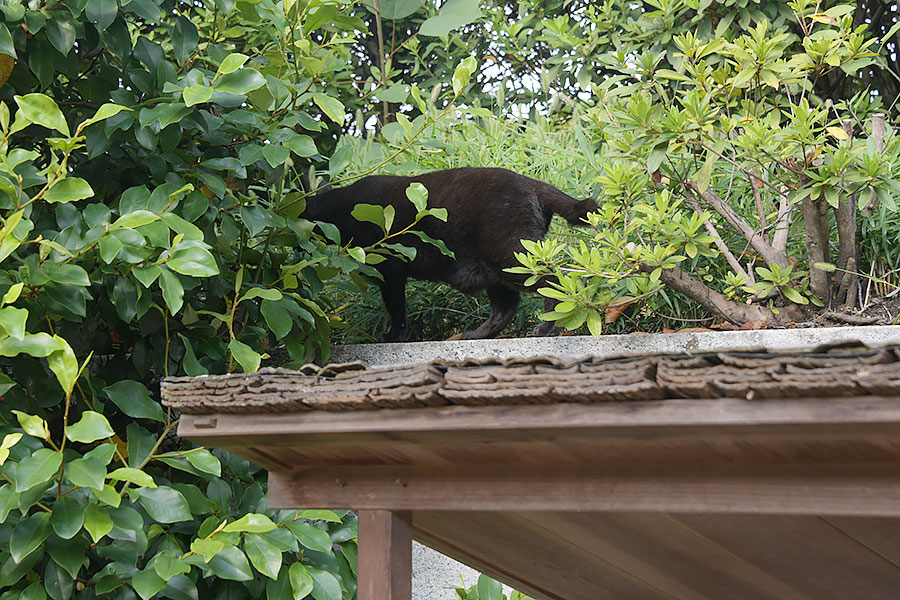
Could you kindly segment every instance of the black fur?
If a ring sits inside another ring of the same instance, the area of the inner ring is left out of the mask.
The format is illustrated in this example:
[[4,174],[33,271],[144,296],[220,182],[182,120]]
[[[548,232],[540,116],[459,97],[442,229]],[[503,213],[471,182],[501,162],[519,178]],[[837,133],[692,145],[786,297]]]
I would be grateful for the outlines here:
[[384,278],[379,284],[391,321],[391,329],[380,336],[379,341],[404,341],[407,336],[405,284],[408,278],[442,281],[465,293],[473,293],[485,289],[491,302],[492,316],[481,326],[462,335],[463,339],[494,337],[513,319],[519,300],[519,292],[525,290],[523,277],[507,273],[502,269],[517,265],[513,252],[522,251],[521,239],[539,240],[544,237],[555,212],[574,225],[597,206],[593,200],[576,200],[550,185],[501,168],[457,168],[410,177],[377,175],[365,177],[346,187],[321,192],[308,200],[305,218],[333,223],[339,230],[344,244],[367,246],[381,239],[382,233],[376,225],[358,221],[350,215],[357,203],[392,205],[396,212],[394,232],[414,221],[415,208],[406,196],[406,189],[412,182],[420,182],[429,190],[428,208],[447,208],[448,218],[446,223],[429,216],[422,219],[416,228],[445,243],[455,254],[455,260],[443,255],[436,247],[408,234],[393,241],[417,248],[416,258],[408,262],[390,258],[376,267]]

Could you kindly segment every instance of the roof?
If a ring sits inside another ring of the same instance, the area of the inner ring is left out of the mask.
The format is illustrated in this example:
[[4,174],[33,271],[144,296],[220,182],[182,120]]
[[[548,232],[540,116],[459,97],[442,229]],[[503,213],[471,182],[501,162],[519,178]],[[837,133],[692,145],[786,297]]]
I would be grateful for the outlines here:
[[266,369],[250,374],[166,379],[162,385],[163,402],[182,412],[178,434],[200,444],[225,448],[269,470],[269,508],[353,508],[362,513],[408,514],[412,537],[541,600],[703,598],[894,599],[900,581],[900,347],[870,348],[831,346],[803,352],[731,351],[640,356],[438,361],[375,369],[356,363],[293,371]]
[[586,357],[565,359],[547,356],[501,360],[434,361],[418,364],[371,368],[360,362],[317,367],[311,364],[299,371],[265,368],[253,373],[198,377],[167,378],[161,385],[163,403],[186,414],[226,413],[230,414],[275,413],[314,410],[341,411],[455,405],[501,405],[658,400],[666,398],[731,398],[758,399],[803,396],[838,396],[895,394],[900,392],[900,346],[878,349],[827,347],[804,353],[771,353],[764,351],[750,351],[607,358]]

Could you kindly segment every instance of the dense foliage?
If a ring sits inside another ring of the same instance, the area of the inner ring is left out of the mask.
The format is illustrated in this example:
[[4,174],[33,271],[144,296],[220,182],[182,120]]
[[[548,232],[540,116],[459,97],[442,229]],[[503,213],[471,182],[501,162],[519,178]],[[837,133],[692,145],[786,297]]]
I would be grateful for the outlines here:
[[[357,214],[384,227],[383,242],[363,249],[302,218],[306,195],[327,180],[335,185],[374,171],[407,173],[461,165],[505,166],[546,180],[577,196],[598,195],[603,206],[586,236],[571,231],[522,255],[523,271],[557,277],[543,292],[561,300],[551,318],[568,327],[606,328],[607,307],[655,300],[691,275],[706,297],[715,289],[732,310],[751,305],[763,319],[807,300],[853,308],[852,274],[900,247],[895,209],[899,144],[891,128],[899,25],[875,0],[855,7],[769,2],[518,0],[368,0],[348,3],[335,0],[50,0],[28,3],[10,0],[0,6],[0,580],[0,598],[352,598],[355,594],[356,518],[343,511],[267,511],[264,473],[234,456],[191,446],[172,435],[179,418],[157,403],[159,377],[255,369],[282,345],[288,364],[327,359],[332,332],[339,327],[362,339],[381,329],[378,301],[370,311],[348,296],[384,253],[408,253],[391,239],[411,225],[364,207]],[[444,335],[480,309],[461,300],[440,312],[427,300],[433,336]],[[817,262],[839,268],[834,282],[810,275]],[[868,233],[859,253],[847,237],[859,221]],[[422,218],[441,218],[426,209],[427,194],[411,191]],[[497,591],[485,577],[483,595]]]

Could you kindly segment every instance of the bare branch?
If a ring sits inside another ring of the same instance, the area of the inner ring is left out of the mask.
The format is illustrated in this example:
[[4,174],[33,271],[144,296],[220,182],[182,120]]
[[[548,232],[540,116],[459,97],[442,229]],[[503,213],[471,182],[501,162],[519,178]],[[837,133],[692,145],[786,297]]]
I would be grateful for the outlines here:
[[[803,317],[802,311],[798,306],[793,305],[780,309],[777,314],[770,309],[759,305],[741,303],[729,300],[713,290],[700,281],[692,277],[680,269],[662,269],[660,276],[662,282],[692,299],[714,314],[732,323],[740,325],[754,321],[763,321],[771,323],[785,323]],[[647,264],[642,264],[641,271],[652,272],[657,267]]]
[[713,191],[708,189],[701,193],[697,185],[693,180],[686,183],[694,192],[698,194],[720,215],[736,230],[741,234],[767,263],[773,263],[786,268],[789,264],[786,253],[776,250],[762,235],[754,229],[723,200],[716,195]]
[[772,240],[772,246],[778,252],[786,255],[788,239],[790,227],[790,217],[793,208],[786,192],[783,188],[779,193],[779,204],[778,215],[774,224],[774,232]]
[[755,201],[758,214],[758,227],[760,231],[765,231],[767,226],[765,210],[758,182],[758,178],[754,170],[751,170],[749,177]]
[[[711,221],[707,219],[703,224],[709,234],[713,237],[716,245],[736,274],[743,276],[749,283],[751,278],[731,251],[727,246]],[[685,195],[687,203],[691,206],[698,215],[703,212],[699,202],[693,192],[689,187],[685,187]]]
[[[877,152],[881,154],[884,150],[884,138],[885,114],[877,114],[873,116],[872,125],[872,137],[874,138]],[[861,211],[864,216],[871,217],[874,213],[875,207],[876,193],[873,188],[870,192],[870,196],[866,204]]]

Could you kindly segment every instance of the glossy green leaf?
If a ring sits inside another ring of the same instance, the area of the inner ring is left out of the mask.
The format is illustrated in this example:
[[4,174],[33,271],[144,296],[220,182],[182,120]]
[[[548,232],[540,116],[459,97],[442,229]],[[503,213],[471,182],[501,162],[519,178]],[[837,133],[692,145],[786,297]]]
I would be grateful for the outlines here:
[[60,453],[47,448],[41,448],[18,463],[15,474],[16,492],[21,493],[39,485],[45,484],[56,476],[62,463],[62,457]]
[[39,512],[21,520],[16,524],[9,541],[9,551],[12,558],[16,563],[21,563],[24,558],[36,550],[49,536],[53,532],[50,523],[50,514],[45,512]]
[[74,584],[73,578],[62,568],[53,561],[48,561],[44,570],[43,582],[43,586],[49,596],[54,600],[68,600],[72,595]]
[[159,487],[154,489],[148,488],[142,488],[139,492],[139,502],[153,519],[160,523],[172,523],[191,520],[192,518],[188,502],[181,493],[171,487]]
[[503,600],[502,589],[502,585],[497,581],[483,574],[479,576],[476,587],[479,600]]
[[161,404],[151,398],[147,389],[142,383],[128,379],[119,381],[102,389],[105,394],[121,411],[130,417],[148,419],[163,422],[165,418]]
[[46,95],[39,93],[33,93],[22,96],[13,96],[23,116],[30,122],[59,132],[66,136],[70,136],[70,130],[63,114],[55,102]]
[[64,496],[56,501],[52,506],[52,513],[50,518],[50,522],[53,529],[57,536],[65,540],[71,539],[74,536],[81,530],[84,520],[84,511],[82,506],[74,499],[70,496]]
[[219,577],[225,579],[239,581],[248,581],[253,579],[253,573],[247,558],[241,550],[234,546],[226,546],[209,561],[208,565],[211,571]]
[[47,25],[47,29],[48,39],[56,50],[64,56],[68,55],[74,45],[76,36],[76,32],[74,24],[65,18],[66,13],[59,12]]
[[341,523],[341,519],[336,512],[328,510],[304,510],[299,515],[301,518],[313,520],[318,520],[335,523]]
[[363,4],[374,14],[377,5],[381,20],[392,20],[403,19],[413,14],[423,6],[425,0],[381,0],[377,2],[374,0],[363,0]]
[[307,548],[328,554],[332,554],[332,541],[327,531],[319,529],[307,522],[298,521],[288,525],[288,529],[296,536],[301,545]]
[[333,121],[343,126],[345,118],[345,107],[338,99],[321,92],[313,92],[313,100],[318,107]]
[[158,282],[163,293],[163,296],[171,315],[177,314],[181,309],[183,305],[184,290],[182,285],[177,276],[166,268],[160,270]]
[[222,76],[212,85],[216,91],[234,94],[247,94],[266,85],[266,80],[260,72],[252,68],[243,68],[239,70]]
[[312,578],[314,583],[311,594],[315,600],[341,600],[342,598],[340,583],[333,573],[328,571],[308,566],[307,571]]
[[118,12],[118,4],[117,0],[87,0],[85,12],[91,22],[95,24],[99,31],[104,31],[112,24],[116,17]]
[[251,513],[243,516],[235,522],[230,523],[224,527],[223,532],[240,532],[263,533],[270,531],[276,528],[276,524],[264,514]]
[[260,307],[260,310],[267,324],[277,339],[281,339],[287,336],[291,331],[293,327],[293,321],[287,310],[277,303],[269,300],[263,300]]
[[224,542],[214,539],[196,539],[191,542],[190,551],[203,557],[206,562],[208,562],[225,547]]
[[121,467],[108,474],[108,479],[112,481],[126,481],[140,487],[152,488],[156,488],[157,486],[152,477],[148,474],[138,469],[130,467]]
[[67,462],[65,472],[65,477],[72,483],[78,486],[96,489],[102,489],[107,472],[106,465],[100,460],[88,458],[79,458]]
[[94,411],[85,411],[78,422],[69,425],[66,429],[66,437],[70,440],[76,442],[88,443],[114,435],[114,431],[105,416]]
[[205,449],[201,448],[187,452],[184,456],[188,461],[192,465],[200,471],[217,476],[221,476],[221,463],[212,453]]
[[183,100],[188,107],[207,102],[211,99],[214,93],[214,88],[201,83],[185,88],[183,92]]
[[254,351],[251,347],[235,339],[228,344],[228,348],[234,358],[241,366],[244,372],[252,372],[258,370],[262,359],[262,356]]
[[166,264],[169,268],[178,273],[189,276],[196,277],[210,277],[219,273],[219,269],[214,257],[206,248],[198,245],[192,245],[197,242],[184,242],[182,246],[177,247]]
[[107,508],[96,504],[91,503],[86,506],[84,513],[84,527],[88,532],[95,543],[98,542],[112,530],[113,526],[113,522],[110,516]]
[[261,573],[272,579],[277,579],[282,562],[282,552],[275,546],[263,537],[257,534],[250,533],[244,536],[244,550],[253,566]]
[[315,584],[313,578],[305,566],[298,562],[291,565],[289,569],[289,578],[295,599],[299,599],[306,598],[309,593],[313,591]]
[[23,436],[21,433],[11,433],[5,435],[3,440],[0,444],[0,466],[5,462],[9,455],[9,450],[18,443]]
[[66,341],[61,338],[58,340],[62,347],[50,354],[47,358],[49,368],[54,372],[59,383],[63,390],[67,395],[71,394],[77,381],[79,373],[79,366],[76,358],[71,348]]
[[111,229],[124,228],[136,228],[159,220],[159,216],[152,212],[147,210],[136,210],[123,215],[114,221],[110,226]]
[[133,575],[131,583],[133,588],[143,600],[147,600],[155,595],[165,587],[166,583],[153,569],[145,569]]
[[482,16],[478,0],[448,0],[441,7],[439,13],[435,16],[425,20],[419,30],[419,35],[426,36],[445,37],[453,30],[473,22]]
[[86,557],[86,550],[84,541],[81,537],[74,539],[63,539],[52,534],[46,541],[46,550],[54,561],[68,573],[73,578],[77,577],[84,564]]
[[12,410],[11,412],[16,415],[19,424],[25,432],[27,434],[38,439],[49,440],[50,436],[48,426],[45,420],[38,416],[28,414],[18,410]]

